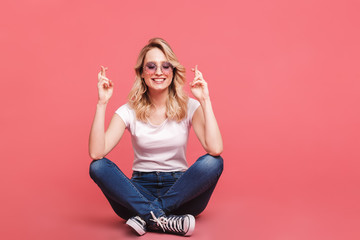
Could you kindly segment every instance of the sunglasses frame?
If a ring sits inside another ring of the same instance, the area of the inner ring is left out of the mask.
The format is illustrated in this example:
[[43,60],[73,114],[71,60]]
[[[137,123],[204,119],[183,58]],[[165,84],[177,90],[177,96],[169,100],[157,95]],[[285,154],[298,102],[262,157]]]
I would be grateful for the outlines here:
[[[156,73],[157,70],[159,66],[154,62],[148,62],[142,67],[145,72],[149,74],[153,74]],[[171,73],[169,72],[170,73],[165,73],[163,68],[163,64],[166,63],[168,63],[169,64],[171,69],[172,69],[173,72],[175,68],[170,62],[166,61],[163,61],[165,62],[161,62],[160,68],[162,73],[166,75],[168,75]],[[155,70],[154,68],[153,73],[148,72],[146,69],[147,66],[146,65],[150,63],[153,63],[155,66]]]

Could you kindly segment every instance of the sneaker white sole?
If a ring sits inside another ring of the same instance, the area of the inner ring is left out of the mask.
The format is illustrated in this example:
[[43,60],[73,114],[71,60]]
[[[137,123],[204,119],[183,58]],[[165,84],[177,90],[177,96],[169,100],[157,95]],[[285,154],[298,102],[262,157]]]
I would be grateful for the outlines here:
[[191,236],[195,228],[195,219],[193,215],[188,214],[187,216],[189,217],[189,228],[187,232],[184,236]]
[[142,235],[143,235],[147,232],[145,231],[144,231],[143,227],[138,224],[137,222],[130,219],[128,219],[126,223],[128,225],[131,227],[132,227],[133,231],[134,229],[136,233],[141,236]]

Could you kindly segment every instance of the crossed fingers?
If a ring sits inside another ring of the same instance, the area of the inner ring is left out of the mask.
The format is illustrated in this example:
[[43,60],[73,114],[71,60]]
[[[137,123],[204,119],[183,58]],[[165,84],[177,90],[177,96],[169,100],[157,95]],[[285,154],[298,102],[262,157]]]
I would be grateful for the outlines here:
[[197,65],[196,65],[194,70],[194,68],[190,69],[195,73],[195,75],[194,79],[190,84],[192,87],[196,85],[200,85],[201,86],[205,84],[206,84],[206,82],[203,77],[202,73],[197,69]]
[[108,88],[113,86],[113,84],[112,80],[108,79],[106,76],[106,70],[109,68],[102,66],[101,67],[100,72],[98,74],[98,83],[105,88]]

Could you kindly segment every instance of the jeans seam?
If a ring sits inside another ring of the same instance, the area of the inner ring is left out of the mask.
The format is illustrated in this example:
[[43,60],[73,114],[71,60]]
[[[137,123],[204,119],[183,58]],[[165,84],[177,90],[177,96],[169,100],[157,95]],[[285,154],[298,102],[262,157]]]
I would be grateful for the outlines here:
[[[133,184],[125,175],[118,167],[118,166],[109,160],[109,163],[114,166],[115,166],[115,169],[116,171],[120,173],[120,174],[125,176],[125,179],[135,191],[139,196],[141,199],[146,200],[146,201],[149,205],[149,206],[155,210],[159,210],[163,212],[164,211],[160,208],[153,207],[155,206],[145,197],[144,197],[138,189]],[[114,168],[112,168],[110,169],[114,169]]]
[[[176,184],[178,184],[178,180],[182,178],[183,176],[190,168],[188,170],[184,172],[185,173],[181,175],[175,182],[163,195],[159,200],[162,200],[162,197],[172,190],[176,187]],[[210,188],[215,185],[216,186],[222,172],[222,168],[220,171],[220,168],[217,172],[215,182],[211,184],[209,188]],[[206,154],[202,156],[197,160],[197,161],[201,160],[207,157],[207,155],[208,155],[210,154]],[[162,210],[164,211],[168,211],[165,206],[162,206],[166,208]]]

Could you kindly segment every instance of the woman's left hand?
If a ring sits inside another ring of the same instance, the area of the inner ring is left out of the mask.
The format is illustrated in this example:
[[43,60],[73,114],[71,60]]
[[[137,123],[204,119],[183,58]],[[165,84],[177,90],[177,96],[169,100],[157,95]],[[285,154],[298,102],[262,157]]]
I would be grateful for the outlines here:
[[209,93],[207,83],[203,78],[202,73],[197,69],[197,65],[196,65],[194,70],[194,68],[190,69],[195,73],[195,75],[194,79],[190,84],[191,91],[195,98],[199,101],[205,100],[209,98]]

